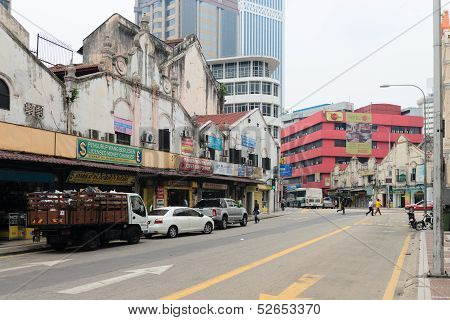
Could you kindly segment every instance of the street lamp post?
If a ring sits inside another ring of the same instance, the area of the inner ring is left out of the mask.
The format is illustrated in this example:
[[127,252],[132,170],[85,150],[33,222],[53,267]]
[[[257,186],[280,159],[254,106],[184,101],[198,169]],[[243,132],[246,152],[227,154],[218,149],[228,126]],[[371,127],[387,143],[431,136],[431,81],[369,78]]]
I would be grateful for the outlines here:
[[424,122],[424,211],[426,215],[427,213],[427,205],[428,201],[427,194],[427,136],[426,115],[426,96],[423,90],[419,87],[415,85],[407,84],[399,84],[401,85],[395,84],[397,85],[381,85],[380,88],[399,87],[413,87],[421,91],[423,98],[424,106],[423,104]]

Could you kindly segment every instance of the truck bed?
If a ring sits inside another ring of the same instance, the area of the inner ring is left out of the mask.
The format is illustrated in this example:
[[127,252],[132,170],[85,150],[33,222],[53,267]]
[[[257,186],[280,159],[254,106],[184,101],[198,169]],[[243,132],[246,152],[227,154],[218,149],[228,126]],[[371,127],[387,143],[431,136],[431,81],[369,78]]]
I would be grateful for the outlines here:
[[47,226],[66,226],[96,224],[128,223],[128,210],[127,195],[118,193],[95,193],[91,194],[80,192],[49,193],[47,192],[37,192],[28,194],[28,226],[36,228]]

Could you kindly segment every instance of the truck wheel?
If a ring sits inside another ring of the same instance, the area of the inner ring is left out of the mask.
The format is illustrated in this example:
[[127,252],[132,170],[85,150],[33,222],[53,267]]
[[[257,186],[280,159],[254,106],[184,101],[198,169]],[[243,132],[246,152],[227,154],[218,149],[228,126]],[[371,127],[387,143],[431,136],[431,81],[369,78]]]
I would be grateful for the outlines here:
[[82,244],[82,245],[85,250],[92,251],[96,250],[98,248],[100,244],[100,240],[95,230],[88,230],[83,233],[81,240]]
[[225,230],[226,228],[227,230],[228,224],[227,217],[223,217],[221,221],[221,229]]
[[248,219],[247,215],[244,215],[240,223],[241,226],[245,227],[247,225]]
[[65,250],[66,246],[66,244],[62,243],[64,244],[52,244],[51,247],[53,250],[58,251],[60,252]]
[[213,229],[213,227],[211,223],[209,222],[207,222],[204,228],[203,233],[207,234],[211,234]]
[[141,231],[138,228],[134,227],[130,230],[128,230],[128,236],[127,238],[128,244],[135,244],[139,243],[141,235]]
[[177,237],[178,233],[178,230],[176,226],[171,226],[168,230],[167,236],[171,238],[173,238]]

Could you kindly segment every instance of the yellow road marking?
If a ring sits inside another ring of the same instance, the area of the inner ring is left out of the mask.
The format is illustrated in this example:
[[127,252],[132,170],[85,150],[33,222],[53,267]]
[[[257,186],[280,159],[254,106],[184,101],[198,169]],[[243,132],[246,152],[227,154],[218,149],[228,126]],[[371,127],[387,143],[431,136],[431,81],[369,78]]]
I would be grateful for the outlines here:
[[351,226],[348,226],[299,244],[292,247],[288,248],[266,257],[235,269],[210,279],[195,285],[191,287],[160,298],[160,300],[177,300],[201,291],[250,270],[284,256],[313,244],[327,238],[340,233],[351,228]]
[[404,263],[405,258],[407,249],[408,249],[411,236],[411,234],[408,234],[405,239],[399,256],[395,266],[391,277],[386,288],[383,298],[383,300],[393,300],[394,296],[402,269],[402,267]]
[[309,274],[305,274],[295,282],[292,284],[281,293],[277,296],[270,295],[266,294],[260,294],[259,300],[294,300],[300,296],[300,294],[307,290],[310,287],[317,283],[323,276]]

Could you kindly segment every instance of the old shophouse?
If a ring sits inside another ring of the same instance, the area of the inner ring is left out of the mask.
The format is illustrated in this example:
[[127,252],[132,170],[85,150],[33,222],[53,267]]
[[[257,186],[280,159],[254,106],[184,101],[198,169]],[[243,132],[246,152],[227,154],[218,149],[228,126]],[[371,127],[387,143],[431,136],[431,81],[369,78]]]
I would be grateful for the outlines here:
[[[263,170],[263,161],[258,162],[259,167],[244,161],[234,162],[230,172],[228,151],[241,145],[242,135],[235,133],[231,136],[216,123],[199,123],[194,115],[216,115],[221,107],[218,86],[204,58],[197,38],[192,36],[167,44],[149,33],[147,20],[139,27],[117,14],[113,15],[86,38],[80,51],[83,55],[83,65],[58,65],[49,69],[36,58],[27,46],[27,32],[6,12],[2,12],[0,23],[0,40],[2,44],[0,67],[0,150],[0,201],[5,212],[26,212],[25,193],[38,190],[73,189],[96,186],[103,190],[132,191],[141,193],[149,207],[188,204],[192,206],[203,196],[210,197],[220,195],[242,200],[252,210],[251,203],[240,197],[269,187],[277,162],[275,142],[259,156],[273,159]],[[267,130],[263,117],[252,112],[252,120],[263,130]],[[269,141],[270,134],[253,136],[254,141]],[[10,63],[9,57],[15,57],[18,63]],[[235,132],[244,129],[236,124]],[[240,140],[233,145],[228,142]]]
[[[359,207],[365,207],[370,199],[374,200],[378,199],[382,202],[383,206],[388,206],[401,208],[410,203],[416,203],[424,199],[424,175],[425,171],[424,160],[424,152],[417,146],[412,143],[404,136],[400,136],[386,157],[377,163],[375,158],[371,158],[367,163],[360,163],[357,158],[352,158],[348,165],[336,165],[331,175],[332,179],[332,193],[336,198],[349,197],[352,201],[352,205]],[[427,165],[428,181],[427,198],[432,200],[432,189],[431,185],[432,177],[432,161],[429,156]]]

